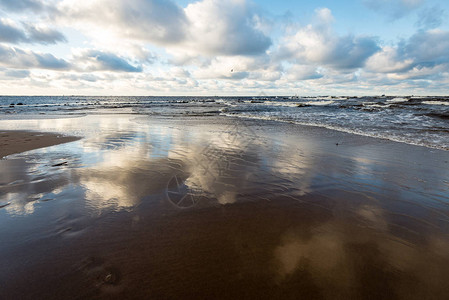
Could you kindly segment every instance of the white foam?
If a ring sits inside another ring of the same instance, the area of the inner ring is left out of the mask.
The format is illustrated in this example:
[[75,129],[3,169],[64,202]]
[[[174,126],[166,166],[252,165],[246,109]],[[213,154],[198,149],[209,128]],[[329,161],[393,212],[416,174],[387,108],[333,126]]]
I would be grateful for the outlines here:
[[437,101],[422,101],[423,104],[434,105],[444,105],[449,106],[449,102]]
[[413,141],[406,137],[401,137],[386,133],[372,132],[366,132],[359,129],[354,129],[331,125],[319,123],[309,122],[305,122],[293,120],[287,120],[272,116],[269,117],[265,116],[243,115],[239,115],[222,113],[221,115],[232,117],[238,117],[243,118],[264,120],[268,120],[286,123],[291,123],[301,125],[319,127],[338,131],[357,135],[388,140],[396,142],[419,146],[436,149],[449,151],[449,148],[446,146],[442,146],[437,143],[435,144],[424,143],[423,141]]
[[322,101],[311,101],[305,102],[303,103],[309,105],[322,106],[329,105],[335,102],[336,101],[330,100],[326,100]]
[[394,99],[390,99],[386,100],[386,102],[393,103],[405,102],[409,100],[405,98],[392,98]]
[[298,106],[299,103],[297,102],[286,101],[282,102],[266,101],[263,103],[266,104],[274,106],[279,106],[290,107],[294,107]]
[[366,107],[381,108],[382,108],[390,107],[391,105],[392,104],[387,104],[383,105],[379,104],[375,103],[377,104],[368,104],[364,103],[366,104],[362,104]]

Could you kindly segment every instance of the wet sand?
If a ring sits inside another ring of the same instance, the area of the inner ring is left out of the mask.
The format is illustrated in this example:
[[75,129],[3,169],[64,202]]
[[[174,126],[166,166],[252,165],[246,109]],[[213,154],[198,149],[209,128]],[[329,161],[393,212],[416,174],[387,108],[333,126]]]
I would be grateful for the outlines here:
[[59,134],[24,131],[0,131],[0,158],[13,154],[60,144],[69,142],[74,141],[78,139],[77,137],[73,137],[63,136]]
[[[11,299],[324,299],[445,299],[449,293],[449,152],[358,136],[314,127],[227,118],[185,118],[171,119],[128,116],[94,116],[61,122],[60,126],[70,135],[84,127],[84,138],[76,142],[30,152],[0,162],[0,299]],[[40,131],[52,125],[39,121]],[[37,126],[31,122],[23,122],[20,127]],[[65,165],[55,166],[56,161],[67,161]]]

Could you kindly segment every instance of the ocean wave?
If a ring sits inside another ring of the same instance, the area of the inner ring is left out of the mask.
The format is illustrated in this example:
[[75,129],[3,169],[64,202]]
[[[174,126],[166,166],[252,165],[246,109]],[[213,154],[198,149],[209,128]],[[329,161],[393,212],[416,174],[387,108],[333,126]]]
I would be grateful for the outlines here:
[[401,135],[394,134],[391,132],[376,132],[372,131],[370,132],[365,130],[345,127],[340,126],[321,123],[313,122],[300,121],[291,119],[284,119],[280,117],[274,116],[262,116],[238,114],[224,114],[220,114],[231,117],[236,117],[252,119],[275,121],[279,122],[324,128],[357,135],[375,138],[384,139],[396,142],[404,143],[417,146],[422,146],[430,148],[449,151],[449,143],[445,144],[439,140],[435,140],[434,144],[431,140],[424,138],[420,140],[417,140],[412,137]]
[[265,101],[264,103],[265,105],[276,106],[293,107],[297,107],[299,103],[298,102],[286,101],[279,102],[271,101]]
[[449,120],[449,112],[433,112],[425,114],[427,116],[434,117],[442,119]]
[[307,105],[318,106],[325,106],[330,105],[336,102],[333,100],[323,100],[319,101],[308,101],[303,103]]
[[371,103],[363,103],[363,109],[366,110],[376,110],[385,108],[389,108],[392,104],[379,103],[375,103],[369,102]]
[[449,100],[448,102],[440,101],[435,101],[431,100],[433,101],[422,101],[422,104],[433,105],[442,105],[449,106]]
[[406,98],[394,98],[392,99],[387,99],[386,102],[389,103],[397,103],[406,102],[410,100]]

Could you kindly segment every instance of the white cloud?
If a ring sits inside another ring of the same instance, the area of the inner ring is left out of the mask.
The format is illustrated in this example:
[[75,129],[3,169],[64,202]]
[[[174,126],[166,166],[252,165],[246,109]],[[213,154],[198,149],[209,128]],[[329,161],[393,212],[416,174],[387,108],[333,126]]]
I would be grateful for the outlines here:
[[316,9],[315,14],[316,12],[316,16],[319,21],[324,24],[329,24],[333,22],[334,20],[334,18],[330,9],[326,8],[319,8],[321,9]]
[[24,26],[27,32],[28,36],[28,41],[32,43],[49,44],[55,44],[59,42],[67,42],[66,37],[60,32],[45,25],[41,24],[36,25],[34,24],[30,24],[24,23]]
[[383,47],[382,51],[375,54],[367,60],[366,67],[367,71],[375,73],[389,73],[388,78],[395,80],[420,80],[424,79],[433,80],[438,79],[446,69],[449,62],[449,31],[435,29],[426,31],[419,31],[408,39],[401,42],[396,47]]
[[30,71],[26,70],[8,69],[6,68],[0,68],[0,79],[3,80],[14,80],[21,79],[29,77],[30,73]]
[[114,38],[118,37],[148,41],[165,45],[178,42],[184,38],[185,34],[184,30],[188,25],[185,15],[182,9],[171,1],[151,0],[120,0],[111,2],[107,0],[75,1],[77,0],[64,0],[58,6],[58,20],[63,24],[76,27],[91,35],[100,37],[104,35]]
[[413,59],[405,59],[400,57],[396,48],[386,46],[380,52],[376,53],[367,60],[366,65],[366,69],[372,72],[389,73],[398,72],[402,72],[410,69],[413,65]]
[[283,75],[283,69],[280,63],[272,61],[270,55],[261,55],[257,56],[218,56],[211,60],[210,62],[202,64],[201,67],[195,68],[192,72],[192,77],[199,79],[211,79],[224,80],[222,79],[236,81],[236,84],[244,84],[244,81],[271,82],[279,80]]
[[109,70],[107,71],[126,72],[142,72],[142,66],[135,66],[128,62],[130,60],[110,52],[105,52],[93,49],[81,49],[75,51],[73,59],[73,64],[78,68],[85,71],[102,71]]
[[187,6],[185,12],[190,24],[187,37],[184,43],[190,51],[196,52],[199,51],[203,54],[217,55],[251,55],[264,53],[271,44],[271,39],[255,27],[260,27],[260,20],[246,1],[242,0],[221,1],[217,0],[204,0]]
[[426,31],[420,31],[415,34],[411,37],[407,43],[404,48],[405,55],[414,59],[416,63],[421,65],[442,63],[449,62],[449,31],[447,31],[436,29]]
[[56,57],[49,53],[41,53],[23,49],[15,47],[11,47],[0,44],[0,66],[19,69],[31,69],[35,68],[42,69],[65,70],[69,68],[70,64],[65,60],[56,58]]
[[106,0],[94,0],[81,2],[73,0],[65,0],[59,6],[59,22],[68,26],[75,26],[93,37],[97,38],[104,44],[116,43],[117,39],[123,39],[154,43],[165,47],[172,52],[187,52],[189,56],[207,55],[251,55],[263,53],[271,44],[271,39],[260,30],[262,21],[253,10],[250,4],[243,0],[222,1],[214,0],[205,0],[191,4],[184,9],[170,1],[152,0],[120,0],[112,3]]
[[290,80],[295,80],[293,81],[302,80],[310,80],[322,78],[324,75],[322,71],[318,68],[313,66],[305,65],[293,65],[287,72],[287,78]]
[[17,24],[13,20],[4,18],[0,18],[0,41],[3,42],[18,44],[16,43],[28,43],[51,44],[55,44],[59,42],[65,42],[67,41],[64,35],[60,32],[47,26],[43,25],[34,25],[26,23],[22,23],[24,29]]
[[331,26],[333,19],[332,15],[328,8],[316,10],[316,24],[310,24],[297,30],[294,34],[285,37],[280,47],[279,56],[290,60],[294,59],[300,64],[313,64],[329,66],[338,69],[350,69],[363,67],[365,62],[368,58],[379,50],[376,40],[371,37],[338,36],[333,30]]
[[13,21],[9,19],[1,18],[0,21],[0,41],[4,42],[15,43],[22,42],[27,40],[27,38],[25,34]]
[[448,73],[449,64],[442,64],[435,66],[416,66],[406,72],[400,73],[393,73],[388,75],[390,79],[399,80],[440,80],[444,73]]

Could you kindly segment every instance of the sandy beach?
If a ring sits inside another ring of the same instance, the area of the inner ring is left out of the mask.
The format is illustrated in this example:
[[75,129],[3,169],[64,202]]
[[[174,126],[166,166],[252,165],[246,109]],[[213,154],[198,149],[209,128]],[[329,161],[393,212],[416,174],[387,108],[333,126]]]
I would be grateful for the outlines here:
[[222,117],[172,118],[125,115],[96,115],[62,120],[12,120],[0,122],[1,136],[6,135],[11,128],[46,132],[59,130],[67,135],[84,137],[79,140],[49,136],[51,141],[72,142],[9,156],[0,162],[0,299],[11,299],[311,299],[444,299],[449,292],[449,152],[350,134],[322,128],[275,122]]
[[63,136],[59,134],[49,133],[34,132],[28,131],[0,131],[0,159],[8,155],[51,146],[69,142],[77,140],[79,138]]

